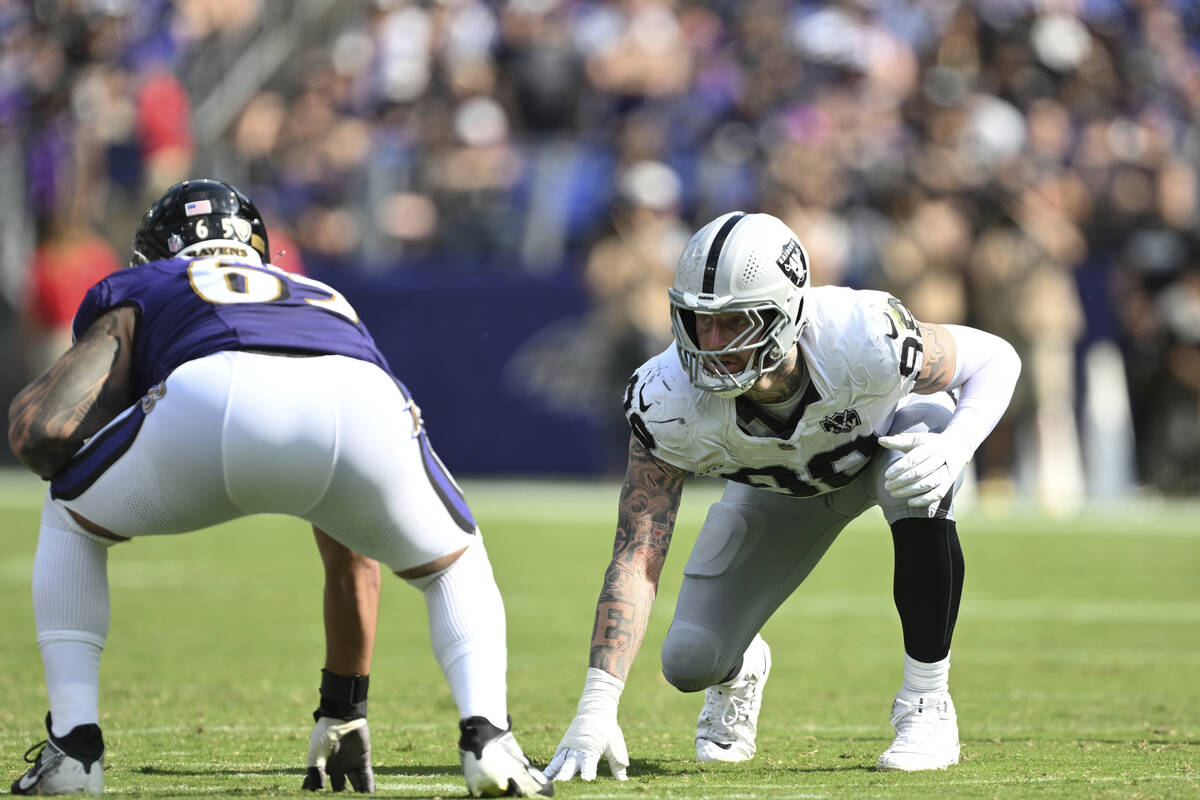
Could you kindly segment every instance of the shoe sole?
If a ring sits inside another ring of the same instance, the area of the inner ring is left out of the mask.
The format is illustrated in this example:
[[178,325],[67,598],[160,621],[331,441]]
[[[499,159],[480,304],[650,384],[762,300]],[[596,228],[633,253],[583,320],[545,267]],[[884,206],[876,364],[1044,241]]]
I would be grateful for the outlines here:
[[710,743],[719,748],[716,752],[710,751],[703,755],[699,752],[699,745],[697,748],[696,762],[700,763],[739,763],[751,760],[755,755],[743,755],[732,750],[732,747],[728,750],[723,749],[716,743]]
[[876,767],[876,771],[885,772],[910,772],[929,771],[944,770],[959,763],[959,757],[956,755],[953,760],[945,764],[937,766],[907,767],[897,765],[885,764],[882,759],[877,762]]

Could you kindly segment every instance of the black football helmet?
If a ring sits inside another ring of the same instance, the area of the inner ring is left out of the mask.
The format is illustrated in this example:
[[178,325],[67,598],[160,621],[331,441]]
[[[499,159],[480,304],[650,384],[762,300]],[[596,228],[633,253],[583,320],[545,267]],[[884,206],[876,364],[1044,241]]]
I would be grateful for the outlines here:
[[237,241],[248,245],[258,253],[264,263],[269,261],[269,247],[266,229],[259,212],[252,202],[238,189],[226,183],[209,179],[196,179],[181,182],[173,186],[147,210],[134,234],[131,246],[130,266],[172,257],[182,249],[198,242],[223,239]]

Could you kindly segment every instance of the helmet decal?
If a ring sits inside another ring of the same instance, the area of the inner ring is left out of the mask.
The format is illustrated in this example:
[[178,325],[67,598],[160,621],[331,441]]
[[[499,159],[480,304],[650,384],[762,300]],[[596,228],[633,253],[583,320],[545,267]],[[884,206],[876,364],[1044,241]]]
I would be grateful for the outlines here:
[[211,201],[207,200],[199,200],[185,203],[184,208],[185,215],[189,217],[204,214],[212,214],[212,208]]
[[808,268],[806,256],[800,244],[796,239],[792,239],[783,245],[782,253],[776,263],[779,267],[798,288],[806,285],[808,276]]
[[230,220],[234,236],[238,240],[244,242],[250,241],[251,235],[251,225],[247,220],[236,217],[230,218]]

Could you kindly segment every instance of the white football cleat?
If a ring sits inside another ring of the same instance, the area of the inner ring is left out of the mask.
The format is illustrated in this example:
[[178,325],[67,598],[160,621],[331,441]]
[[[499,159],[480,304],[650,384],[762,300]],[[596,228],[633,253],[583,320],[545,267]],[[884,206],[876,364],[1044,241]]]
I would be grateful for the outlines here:
[[756,731],[764,687],[771,668],[770,648],[760,635],[756,635],[743,655],[743,668],[741,674],[732,682],[709,687],[706,691],[705,704],[699,716],[695,741],[697,762],[739,762],[752,759],[756,752]]
[[511,718],[508,730],[500,730],[481,715],[460,720],[460,737],[459,744],[460,760],[469,793],[472,797],[508,797],[553,796],[553,782],[531,764],[524,754],[511,731]]
[[[103,762],[104,748],[100,728],[93,724],[76,726],[63,738],[55,737],[51,729],[51,718],[47,713],[46,722],[48,738],[25,751],[25,760],[33,765],[11,785],[13,795],[49,795],[74,794],[101,795],[103,786]],[[37,755],[31,762],[30,755],[36,751]]]
[[942,769],[959,762],[960,748],[955,708],[948,692],[922,695],[902,691],[897,694],[892,707],[891,723],[896,732],[894,743],[878,758],[877,769],[884,771],[914,771]]

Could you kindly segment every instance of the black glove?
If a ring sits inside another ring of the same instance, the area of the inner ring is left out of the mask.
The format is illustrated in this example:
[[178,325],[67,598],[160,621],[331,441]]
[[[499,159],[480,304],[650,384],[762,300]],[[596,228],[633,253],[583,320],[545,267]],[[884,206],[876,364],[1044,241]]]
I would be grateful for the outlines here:
[[370,758],[370,737],[366,718],[357,718],[350,721],[328,717],[319,717],[310,738],[307,760],[307,773],[302,786],[304,790],[316,791],[325,788],[327,778],[333,792],[345,791],[347,777],[356,793],[375,793],[375,780]]

